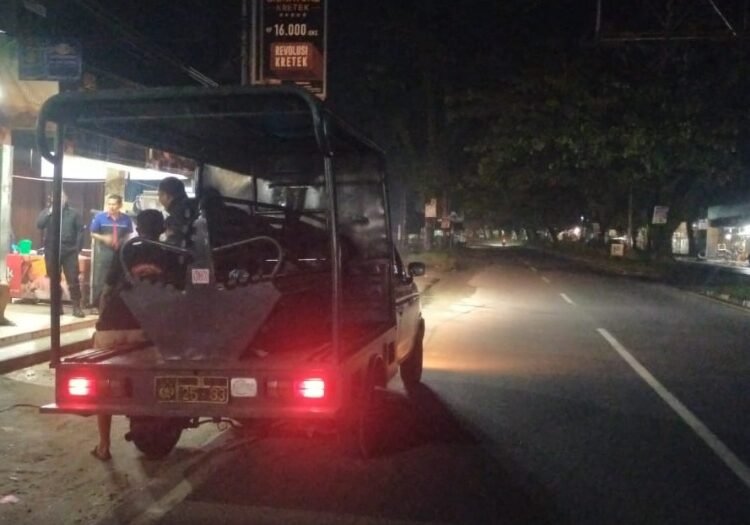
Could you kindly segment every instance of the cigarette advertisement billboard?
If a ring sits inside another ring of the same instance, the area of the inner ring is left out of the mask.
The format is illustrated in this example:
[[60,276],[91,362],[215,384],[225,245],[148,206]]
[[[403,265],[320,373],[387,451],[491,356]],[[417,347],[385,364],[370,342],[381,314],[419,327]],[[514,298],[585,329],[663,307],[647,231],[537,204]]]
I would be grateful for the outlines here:
[[266,84],[276,84],[292,82],[305,88],[324,100],[326,95],[326,0],[261,0],[260,25],[260,38],[259,82]]

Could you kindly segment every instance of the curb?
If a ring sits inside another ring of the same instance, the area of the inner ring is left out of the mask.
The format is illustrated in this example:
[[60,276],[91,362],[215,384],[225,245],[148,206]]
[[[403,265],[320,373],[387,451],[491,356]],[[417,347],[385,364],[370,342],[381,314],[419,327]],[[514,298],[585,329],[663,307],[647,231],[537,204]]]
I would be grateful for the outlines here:
[[534,246],[527,245],[526,248],[545,254],[581,264],[587,267],[607,274],[644,280],[655,282],[665,282],[664,276],[660,275],[655,275],[642,272],[630,271],[624,269],[611,267],[593,260],[553,250],[550,250]]
[[[0,348],[28,341],[49,337],[51,333],[51,328],[43,328],[26,332],[0,337]],[[98,319],[93,318],[60,325],[60,333],[67,333],[81,329],[94,327]]]
[[[584,258],[580,258],[563,253],[532,246],[527,247],[531,249],[549,255],[576,262],[603,272],[609,274],[646,280],[671,285],[668,281],[662,277],[613,269]],[[739,309],[746,312],[750,312],[750,300],[742,300],[734,298],[727,294],[721,294],[711,291],[701,291],[691,290],[675,286],[676,288],[712,301]]]
[[721,294],[711,291],[691,291],[691,293],[716,302],[750,313],[750,300],[743,300],[735,298],[727,294]]
[[[51,348],[44,349],[32,352],[12,358],[0,360],[0,374],[5,374],[49,361],[51,357]],[[66,356],[84,350],[90,347],[91,343],[91,336],[74,340],[61,345],[61,355]]]

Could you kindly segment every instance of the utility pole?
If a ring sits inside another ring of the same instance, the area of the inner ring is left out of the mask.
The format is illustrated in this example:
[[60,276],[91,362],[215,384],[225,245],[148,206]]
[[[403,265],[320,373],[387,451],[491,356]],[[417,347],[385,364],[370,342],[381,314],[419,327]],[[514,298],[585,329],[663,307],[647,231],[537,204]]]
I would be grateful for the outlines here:
[[632,249],[633,245],[633,186],[632,180],[629,187],[628,210],[628,225],[627,242],[628,248]]
[[[258,66],[257,62],[258,42],[258,0],[242,0],[241,11],[242,28],[241,51],[242,62],[241,81],[241,85],[258,85]],[[248,2],[249,4],[249,13],[248,10]]]
[[258,24],[259,20],[258,11],[258,0],[251,0],[251,21],[250,26],[251,30],[250,53],[250,64],[251,68],[250,81],[252,85],[256,85],[258,81],[257,47],[258,43]]
[[11,212],[13,149],[10,144],[5,144],[4,138],[0,136],[0,325],[12,324],[4,316],[6,306],[10,301],[9,284],[8,286],[6,260],[11,242]]
[[242,0],[241,22],[242,26],[241,49],[241,85],[246,86],[248,83],[248,76],[249,62],[250,64],[248,53],[248,6],[247,4],[248,0]]

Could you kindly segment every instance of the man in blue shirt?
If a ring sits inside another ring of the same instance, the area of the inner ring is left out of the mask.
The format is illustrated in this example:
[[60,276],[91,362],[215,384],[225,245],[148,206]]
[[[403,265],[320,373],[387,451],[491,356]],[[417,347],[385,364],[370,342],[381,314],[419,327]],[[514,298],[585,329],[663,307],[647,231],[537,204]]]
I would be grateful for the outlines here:
[[113,193],[107,197],[106,210],[95,215],[90,226],[91,237],[96,242],[94,247],[93,290],[93,304],[97,307],[107,273],[119,245],[123,243],[133,231],[133,224],[131,218],[125,214],[121,213],[122,203],[122,196]]

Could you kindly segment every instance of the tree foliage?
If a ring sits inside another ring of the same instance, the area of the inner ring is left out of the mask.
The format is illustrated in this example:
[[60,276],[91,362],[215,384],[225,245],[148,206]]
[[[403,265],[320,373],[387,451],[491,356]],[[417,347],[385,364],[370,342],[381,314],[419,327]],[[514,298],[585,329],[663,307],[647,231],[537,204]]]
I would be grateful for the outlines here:
[[655,68],[651,63],[653,56],[649,50],[589,49],[538,65],[529,59],[518,72],[493,90],[480,93],[469,91],[451,102],[453,121],[467,123],[482,131],[467,140],[466,147],[471,153],[477,167],[470,184],[475,191],[491,190],[497,201],[511,205],[513,214],[534,225],[557,227],[569,225],[579,214],[593,218],[605,227],[624,224],[628,195],[632,189],[642,209],[659,204],[671,207],[670,223],[695,218],[717,193],[741,179],[743,164],[738,154],[740,131],[747,126],[748,113],[741,105],[741,65],[734,53],[717,61],[716,54],[703,49],[685,48],[681,54],[666,53]]

